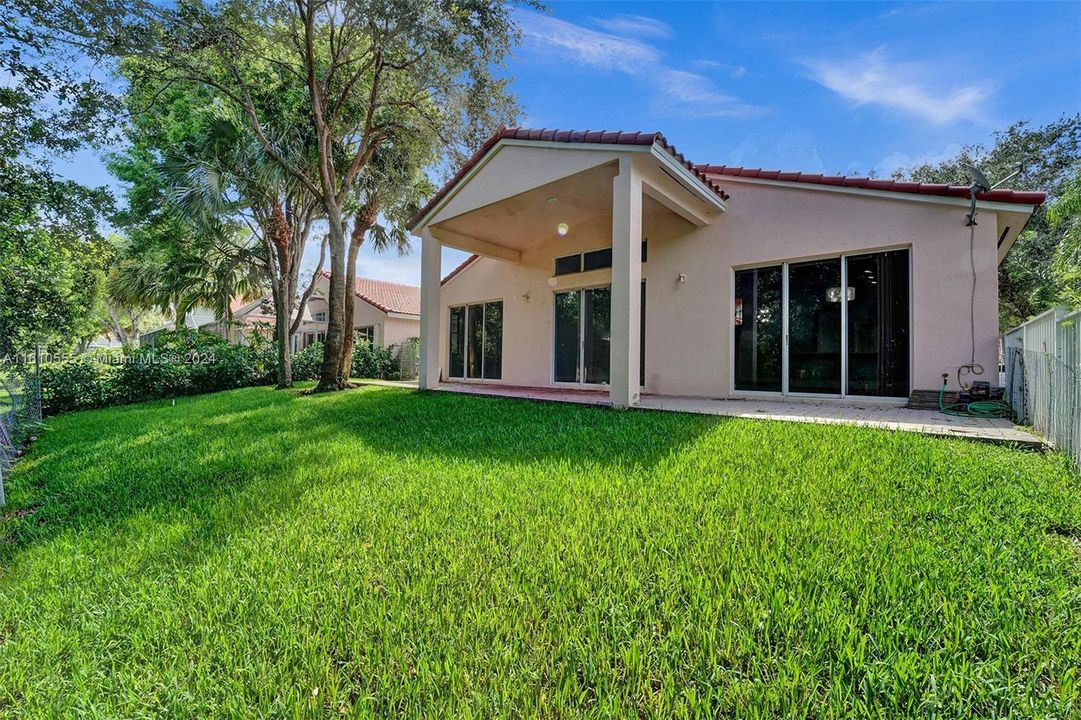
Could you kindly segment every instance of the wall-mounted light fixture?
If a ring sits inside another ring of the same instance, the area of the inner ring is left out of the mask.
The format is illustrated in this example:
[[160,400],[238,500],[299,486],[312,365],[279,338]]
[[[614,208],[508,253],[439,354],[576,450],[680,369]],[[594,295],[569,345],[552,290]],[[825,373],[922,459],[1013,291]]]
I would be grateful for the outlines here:
[[678,282],[682,284],[683,284],[687,282],[687,275],[684,273],[679,273],[678,278]]

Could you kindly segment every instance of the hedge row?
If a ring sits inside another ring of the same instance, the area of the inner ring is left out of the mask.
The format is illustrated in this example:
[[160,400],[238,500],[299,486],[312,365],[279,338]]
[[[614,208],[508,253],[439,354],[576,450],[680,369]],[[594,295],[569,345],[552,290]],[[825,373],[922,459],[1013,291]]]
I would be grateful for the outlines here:
[[[216,335],[194,330],[161,332],[156,338],[154,346],[43,366],[40,377],[43,411],[45,415],[251,386],[271,384],[276,380],[277,363],[275,346],[266,342],[247,346],[233,345]],[[353,377],[371,377],[395,379],[397,365],[390,350],[383,348],[372,348],[366,341],[359,341],[354,349],[352,373]],[[315,343],[292,355],[293,380],[312,380],[317,378],[323,357],[323,344]]]

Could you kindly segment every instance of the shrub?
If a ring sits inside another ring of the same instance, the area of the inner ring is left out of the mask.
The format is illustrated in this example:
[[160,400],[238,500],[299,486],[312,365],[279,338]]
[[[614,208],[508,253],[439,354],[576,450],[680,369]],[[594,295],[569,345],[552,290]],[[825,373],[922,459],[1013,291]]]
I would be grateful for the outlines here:
[[292,371],[293,379],[297,381],[317,379],[323,361],[324,347],[321,342],[314,342],[302,350],[292,355]]
[[[219,336],[199,331],[185,329],[178,331],[165,331],[158,335],[154,346],[135,349],[117,358],[98,357],[99,362],[91,362],[89,358],[60,365],[43,367],[41,376],[43,412],[48,414],[236,388],[268,383],[272,380],[276,364],[273,345],[264,341],[247,346],[233,346]],[[116,364],[102,364],[107,360]]]
[[391,349],[374,347],[365,339],[359,339],[354,346],[351,369],[351,376],[359,378],[372,378],[387,379],[393,372],[396,366]]
[[76,360],[59,364],[42,366],[40,373],[42,413],[48,415],[69,411],[102,407],[115,402],[115,391],[112,378],[116,373],[117,367],[83,360]]

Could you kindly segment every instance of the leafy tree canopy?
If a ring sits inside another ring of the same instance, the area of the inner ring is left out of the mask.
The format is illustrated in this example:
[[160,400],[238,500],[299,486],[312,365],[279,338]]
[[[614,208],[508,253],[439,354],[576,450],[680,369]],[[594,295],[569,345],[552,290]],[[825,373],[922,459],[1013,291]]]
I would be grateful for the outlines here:
[[970,164],[980,168],[993,183],[1020,169],[1020,173],[1007,184],[1016,189],[1046,191],[1050,195],[1048,204],[1037,209],[1026,229],[1014,245],[999,269],[999,324],[1004,330],[1046,309],[1059,300],[1062,291],[1060,278],[1064,260],[1060,257],[1056,275],[1056,257],[1062,233],[1053,229],[1048,210],[1058,198],[1066,194],[1081,172],[1081,114],[1066,116],[1040,127],[1033,127],[1027,121],[1020,121],[995,134],[992,146],[975,145],[964,147],[957,156],[941,163],[920,165],[896,172],[894,178],[923,182],[965,185],[971,183],[963,165]]

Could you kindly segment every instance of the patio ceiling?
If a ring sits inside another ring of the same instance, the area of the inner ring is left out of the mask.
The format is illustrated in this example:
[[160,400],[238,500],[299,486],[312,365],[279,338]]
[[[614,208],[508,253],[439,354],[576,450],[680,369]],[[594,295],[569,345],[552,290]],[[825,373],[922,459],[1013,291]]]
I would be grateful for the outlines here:
[[[428,226],[432,233],[446,245],[468,251],[514,260],[512,255],[557,238],[559,225],[566,224],[570,232],[582,227],[596,227],[611,223],[613,179],[618,172],[618,162],[608,162]],[[642,205],[643,223],[647,226],[662,215],[673,216],[691,230],[694,224],[653,197],[649,188],[643,192]],[[498,249],[510,251],[502,256]]]

